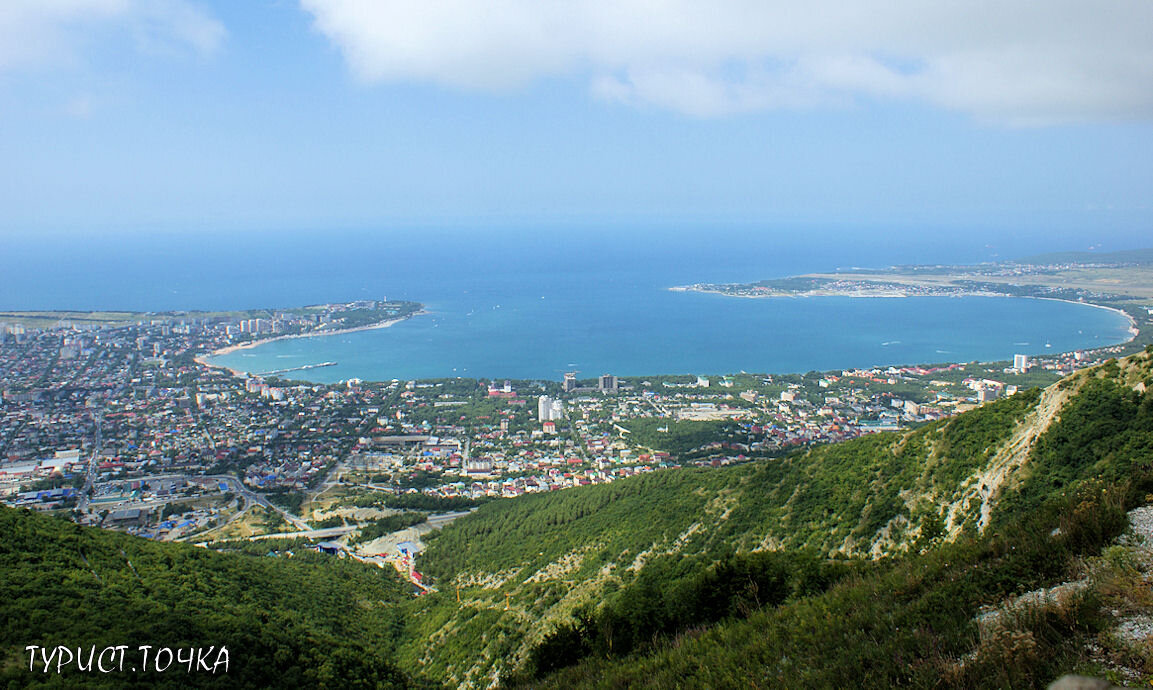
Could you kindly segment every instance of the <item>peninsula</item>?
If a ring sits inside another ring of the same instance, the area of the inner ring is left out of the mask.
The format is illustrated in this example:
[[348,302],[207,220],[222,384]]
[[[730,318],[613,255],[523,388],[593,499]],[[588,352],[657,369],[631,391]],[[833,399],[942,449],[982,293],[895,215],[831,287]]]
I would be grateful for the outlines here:
[[1009,261],[971,265],[903,265],[880,269],[858,268],[842,269],[828,273],[813,273],[748,283],[719,284],[703,283],[670,288],[675,291],[696,291],[751,298],[831,296],[869,297],[954,296],[1003,296],[1048,298],[1097,303],[1103,301],[1153,305],[1153,249],[1100,254],[1074,252],[1042,255]]
[[[266,630],[336,630],[317,647],[332,650],[362,634],[386,652],[362,656],[386,670],[394,661],[423,679],[470,687],[492,678],[586,673],[593,663],[616,675],[634,672],[619,655],[634,651],[636,665],[654,664],[660,641],[687,629],[736,630],[738,640],[783,640],[771,618],[818,606],[853,631],[900,620],[904,629],[948,632],[902,648],[902,654],[940,655],[978,661],[992,652],[971,649],[983,606],[1056,585],[1078,569],[1066,557],[1095,558],[1123,526],[1127,510],[1148,493],[1145,387],[1151,379],[1153,349],[1133,351],[1150,330],[1148,312],[1132,308],[1144,333],[1131,343],[1003,361],[854,368],[799,374],[664,375],[520,380],[454,378],[313,383],[282,378],[289,370],[240,375],[202,364],[204,353],[278,337],[303,337],[385,325],[421,312],[419,304],[375,301],[226,313],[88,315],[92,323],[39,311],[49,325],[0,324],[0,504],[0,525],[15,538],[0,546],[5,618],[21,625],[0,642],[19,653],[68,622],[71,639],[93,640],[92,611],[114,610],[128,640],[145,614],[122,615],[124,582],[141,611],[155,611],[154,591],[175,598],[169,617],[177,621],[185,592],[212,597],[216,621],[238,621],[235,635],[214,625],[186,639],[246,652],[235,676],[254,672],[252,639],[250,611],[270,612]],[[1077,643],[1117,639],[1103,656],[1123,659],[1124,641],[1097,632],[1129,629],[1136,618],[1076,608]],[[853,635],[834,630],[819,637],[834,642],[806,667],[838,670],[861,655],[827,664]],[[352,623],[339,618],[355,607],[300,604],[318,601],[370,602]],[[256,581],[277,595],[233,610],[227,603],[262,592]],[[46,599],[34,594],[62,581],[78,593]],[[1057,526],[1079,539],[1075,553],[1053,537]],[[744,675],[744,657],[708,653]],[[1148,614],[1146,603],[1121,602],[1115,610]],[[646,592],[668,593],[689,605],[676,608]],[[922,592],[921,599],[876,596],[878,592]],[[57,517],[126,534],[116,535],[66,524]],[[97,601],[77,617],[67,601]],[[603,635],[625,630],[611,651]],[[906,664],[898,659],[888,671],[896,680]],[[44,602],[65,602],[37,619]],[[650,609],[677,615],[668,621],[647,614]],[[1099,517],[1090,499],[1115,512]],[[568,674],[553,687],[579,686]],[[711,632],[683,644],[707,645]],[[628,629],[617,621],[656,621]],[[12,662],[0,676],[25,672]],[[774,647],[760,657],[784,658]]]
[[[272,319],[253,318],[236,320],[224,326],[223,337],[205,347],[205,351],[195,357],[196,363],[227,369],[237,375],[244,375],[244,372],[211,363],[208,358],[287,339],[333,335],[366,330],[386,328],[423,312],[421,303],[407,301],[362,300],[352,302],[315,305],[289,310],[278,310]],[[267,372],[263,375],[278,374],[335,365],[335,361],[320,363]]]
[[1049,299],[1079,303],[1115,311],[1129,320],[1130,343],[1143,344],[1141,324],[1153,315],[1153,248],[1109,253],[1070,252],[1047,254],[1016,260],[972,265],[901,265],[881,269],[853,268],[826,273],[813,273],[747,283],[703,283],[669,288],[673,291],[690,291],[746,298],[846,297],[863,298],[948,297],[980,296]]

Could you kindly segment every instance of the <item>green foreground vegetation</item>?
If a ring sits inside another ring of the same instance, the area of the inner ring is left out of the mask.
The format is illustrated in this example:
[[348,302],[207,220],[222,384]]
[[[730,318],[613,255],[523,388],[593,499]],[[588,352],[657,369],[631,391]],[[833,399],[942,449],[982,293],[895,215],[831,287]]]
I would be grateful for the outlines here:
[[[26,644],[228,646],[233,658],[228,674],[84,675],[84,682],[355,687],[424,683],[481,687],[496,682],[537,687],[829,687],[851,682],[863,687],[1042,687],[1064,672],[1114,675],[1121,666],[1132,673],[1113,680],[1146,683],[1153,679],[1152,650],[1121,641],[1111,631],[1119,614],[1153,613],[1145,566],[1109,545],[1126,529],[1126,510],[1151,502],[1153,487],[1153,352],[1147,351],[946,420],[732,467],[658,472],[597,486],[488,502],[427,539],[417,565],[437,591],[416,598],[394,572],[309,552],[303,544],[261,556],[262,547],[239,543],[232,554],[145,541],[22,511],[0,509],[1,680],[17,686],[66,680],[29,672]],[[1031,590],[1084,581],[1068,595],[981,621],[978,614]]]
[[[559,688],[590,683],[619,687],[653,679],[655,685],[827,686],[855,667],[874,687],[895,684],[972,686],[981,676],[962,664],[947,676],[945,666],[972,654],[979,640],[975,618],[980,607],[1070,577],[1083,560],[1094,557],[1124,526],[1123,510],[1144,499],[1153,455],[1153,409],[1138,384],[1152,382],[1149,352],[1078,375],[1045,391],[1034,390],[913,431],[881,434],[737,467],[657,473],[609,485],[488,504],[431,539],[421,565],[441,590],[421,600],[400,658],[423,665],[431,676],[476,686],[501,678],[523,681],[570,664],[579,664],[551,681]],[[1094,666],[1068,649],[1051,648],[1013,679],[990,674],[988,686],[1047,684],[1060,668],[1093,671]],[[1083,612],[1067,612],[1085,638],[1104,626],[1091,601]],[[748,646],[772,638],[754,653],[733,640],[744,634]],[[793,663],[768,672],[775,654]],[[797,638],[796,625],[810,631]]]
[[[402,632],[402,605],[410,589],[392,572],[299,549],[292,558],[217,553],[187,545],[155,542],[92,528],[22,510],[0,507],[0,613],[0,686],[25,687],[39,683],[123,687],[130,684],[182,687],[360,687],[413,685],[412,680],[395,666],[391,655]],[[227,671],[189,673],[179,666],[164,672],[102,674],[65,668],[63,675],[30,670],[26,645],[81,647],[127,645],[133,652],[141,645],[176,648],[226,646],[230,652]]]

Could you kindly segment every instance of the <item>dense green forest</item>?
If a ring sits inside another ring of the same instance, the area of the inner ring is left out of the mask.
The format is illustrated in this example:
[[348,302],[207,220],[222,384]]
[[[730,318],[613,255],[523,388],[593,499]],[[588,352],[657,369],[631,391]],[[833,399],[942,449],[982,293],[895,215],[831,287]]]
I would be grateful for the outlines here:
[[[872,573],[851,573],[823,592],[784,600],[766,599],[760,608],[732,611],[716,626],[703,626],[708,617],[648,638],[636,648],[630,627],[617,627],[634,616],[643,616],[653,605],[644,592],[634,595],[628,591],[594,615],[560,627],[534,649],[527,667],[505,679],[509,684],[559,688],[582,687],[842,687],[849,678],[855,687],[977,688],[1043,687],[1064,673],[1108,674],[1086,649],[1099,640],[1109,621],[1101,606],[1109,601],[1095,590],[1028,611],[983,630],[975,619],[983,604],[999,604],[1008,596],[1074,576],[1085,559],[1098,553],[1126,524],[1125,510],[1142,501],[1153,487],[1153,475],[1146,473],[1104,491],[1099,483],[1085,486],[1006,532],[959,540],[918,555],[875,564]],[[1153,679],[1153,666],[1135,654],[1127,662],[1139,666]],[[607,645],[619,635],[628,642],[619,652]],[[657,587],[684,587],[681,579]]]
[[[1041,687],[1068,670],[1106,676],[1117,663],[1145,674],[1134,682],[1153,681],[1153,655],[1120,643],[1109,631],[1121,613],[1153,614],[1146,570],[1111,542],[1126,528],[1126,511],[1153,499],[1153,357],[1149,351],[912,431],[881,434],[728,468],[669,470],[579,489],[487,502],[427,539],[416,565],[436,589],[419,597],[393,571],[311,552],[305,542],[221,544],[223,553],[96,530],[27,511],[0,508],[0,682],[17,688],[37,683],[213,685],[232,687],[383,687],[427,684],[556,687],[836,687],[850,681],[863,687]],[[229,647],[229,673],[49,674],[28,672],[26,645]],[[1017,613],[979,620],[980,613],[1017,595],[1064,582],[1083,582],[1073,593]],[[364,501],[431,511],[421,498],[364,495]],[[402,513],[367,529],[382,531],[421,516]]]
[[[432,537],[420,565],[442,590],[418,602],[400,658],[421,663],[431,676],[478,685],[497,678],[520,679],[580,661],[582,670],[626,656],[619,669],[629,668],[638,655],[682,644],[706,630],[741,630],[747,619],[797,616],[820,599],[841,613],[822,613],[824,621],[870,615],[915,619],[952,600],[956,605],[924,624],[946,637],[922,636],[921,643],[938,648],[935,670],[919,676],[877,675],[874,684],[911,682],[920,685],[972,640],[977,607],[1068,575],[1071,562],[1096,552],[1124,526],[1120,508],[1144,496],[1134,482],[1153,462],[1150,402],[1138,383],[1153,383],[1148,352],[1077,376],[1045,391],[1032,390],[911,432],[881,434],[736,467],[655,473],[603,486],[491,503]],[[857,611],[853,602],[866,587],[873,596],[898,580],[913,598],[886,599]],[[833,677],[801,665],[792,670],[825,681],[800,683],[820,687]],[[1040,682],[1049,666],[1034,667],[1025,686]],[[802,655],[793,650],[787,655],[820,666],[820,654]],[[560,687],[593,677],[561,675]],[[1085,515],[1078,524],[1061,523],[1063,514]],[[698,685],[731,685],[722,678],[709,677]],[[966,671],[955,677],[961,687],[975,678]],[[1059,525],[1067,535],[1059,541],[1047,537]],[[1071,660],[1054,651],[1053,668]],[[994,685],[1021,684],[996,675]],[[937,574],[923,581],[916,573],[926,569]],[[1114,496],[1110,505],[1097,505],[1101,495]],[[853,628],[837,623],[838,634],[848,635]],[[756,557],[767,550],[776,555],[768,561]],[[1086,495],[1084,483],[1100,482]],[[1079,512],[1090,498],[1094,509]],[[812,570],[814,561],[830,572]],[[622,684],[610,673],[608,685]]]
[[[405,687],[415,683],[391,661],[403,624],[398,604],[408,598],[409,587],[391,571],[299,550],[293,558],[223,554],[188,545],[160,543],[91,528],[28,511],[0,507],[0,655],[0,685],[23,687],[41,682],[58,687],[60,682],[111,687],[142,685],[237,687]],[[81,647],[126,645],[133,652],[141,645],[175,648],[226,646],[230,652],[227,673],[192,672],[177,664],[165,672],[117,673],[80,672],[74,665],[59,678],[54,673],[30,672],[26,645]]]
[[[1143,390],[1150,380],[1150,358],[1146,356],[1106,365],[1062,386],[1076,389],[1052,424],[1035,440],[1023,479],[1003,496],[990,529],[980,536],[967,532],[956,541],[906,555],[823,574],[803,552],[773,552],[778,562],[756,563],[756,554],[703,567],[684,558],[674,567],[643,573],[630,586],[592,613],[583,612],[557,627],[530,651],[527,664],[510,681],[546,677],[548,687],[650,685],[734,686],[748,680],[769,686],[830,687],[849,676],[870,687],[1040,687],[1069,670],[1101,675],[1108,671],[1088,650],[1113,637],[1104,634],[1117,610],[1118,571],[1137,571],[1133,564],[1095,567],[1098,586],[982,631],[974,618],[982,606],[1061,580],[1076,580],[1126,525],[1125,511],[1149,501],[1153,487],[1153,403]],[[980,416],[965,415],[953,421],[962,456],[979,457],[987,440],[972,430]],[[1120,644],[1111,654],[1124,657],[1153,681],[1153,656]],[[801,583],[816,582],[797,595],[798,572]],[[750,601],[750,594],[767,591],[773,594]],[[549,677],[547,673],[576,664]],[[702,629],[716,619],[722,624]]]
[[434,496],[421,493],[413,493],[395,494],[372,492],[357,497],[352,504],[358,507],[371,507],[421,511],[433,513],[438,512],[451,512],[472,509],[491,499],[485,498],[475,499],[464,497],[446,497]]
[[747,434],[741,430],[740,425],[734,422],[712,421],[678,421],[662,418],[633,418],[622,425],[631,432],[633,441],[654,450],[669,452],[679,457],[686,456],[692,451],[713,442],[737,441],[742,442],[747,441]]
[[587,558],[589,571],[625,557],[630,560],[642,551],[665,542],[681,541],[679,553],[718,553],[727,548],[751,550],[763,544],[819,550],[830,555],[860,555],[868,550],[860,545],[893,519],[903,517],[908,524],[923,517],[899,497],[912,487],[952,489],[987,460],[998,444],[1036,403],[1040,393],[1034,390],[910,433],[877,434],[849,442],[815,448],[780,459],[725,468],[695,468],[655,473],[582,490],[525,496],[515,501],[491,502],[432,538],[424,566],[428,573],[443,580],[474,567],[490,572],[512,567],[530,571],[556,560],[577,546],[596,543],[596,553]]

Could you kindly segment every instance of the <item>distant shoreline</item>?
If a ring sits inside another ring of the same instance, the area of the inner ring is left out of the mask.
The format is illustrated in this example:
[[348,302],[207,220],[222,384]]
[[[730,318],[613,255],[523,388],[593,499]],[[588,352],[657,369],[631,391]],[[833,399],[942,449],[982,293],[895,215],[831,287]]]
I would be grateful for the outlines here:
[[1117,313],[1126,318],[1129,324],[1129,338],[1117,344],[1127,344],[1137,338],[1140,334],[1140,330],[1136,318],[1124,310],[1119,308],[1088,302],[1046,297],[1027,297],[1031,299],[1054,301],[1093,307]]
[[[1052,301],[1098,308],[1114,312],[1124,317],[1128,325],[1126,338],[1104,344],[1096,344],[1068,350],[1050,351],[1037,354],[1050,355],[1126,345],[1140,337],[1142,332],[1138,319],[1124,309],[1088,301],[1031,295],[1016,295],[984,290],[974,290],[932,295],[911,294],[904,290],[896,289],[871,291],[837,290],[818,290],[799,292],[793,295],[777,288],[768,294],[734,294],[714,289],[703,289],[692,285],[665,288],[677,292],[698,292],[726,297],[740,297],[751,299],[790,297],[795,299],[806,297],[845,297],[859,299],[889,299],[923,297],[980,297],[1021,298]],[[335,335],[389,327],[412,316],[430,313],[422,309],[409,315],[359,327],[275,336],[249,342],[230,345],[196,355],[194,359],[200,365],[226,371],[239,378],[263,375],[258,371],[249,371],[212,361],[216,357],[254,348],[281,340]]]
[[710,289],[694,286],[674,286],[666,289],[675,292],[697,292],[703,294],[714,294],[726,297],[749,299],[800,299],[818,297],[878,298],[949,297],[1015,297],[1004,293],[985,291],[973,291],[934,295],[923,295],[911,294],[902,290],[864,290],[852,291],[842,290],[816,289],[793,293],[777,289],[772,292],[756,294],[734,294],[718,289]]
[[758,294],[733,294],[715,289],[706,289],[693,286],[675,286],[667,289],[676,292],[695,292],[736,298],[751,299],[789,298],[796,299],[830,297],[863,298],[889,298],[893,299],[923,297],[991,297],[1044,300],[1097,308],[1114,312],[1124,317],[1129,325],[1128,336],[1125,340],[1102,347],[1109,347],[1128,344],[1141,335],[1137,319],[1125,310],[1115,307],[1090,302],[1051,297],[1031,296],[982,291],[961,292],[947,295],[911,295],[903,291],[875,291],[871,293],[864,291],[859,292],[828,290],[816,290],[795,294],[789,294],[778,290],[772,293]]
[[194,361],[206,367],[226,370],[238,377],[243,377],[253,374],[226,365],[209,362],[208,358],[226,355],[239,351],[254,348],[279,341],[295,339],[339,335],[355,332],[388,328],[411,317],[428,313],[422,309],[409,315],[367,325],[349,328],[277,336],[234,345],[229,345],[209,352],[196,355]]

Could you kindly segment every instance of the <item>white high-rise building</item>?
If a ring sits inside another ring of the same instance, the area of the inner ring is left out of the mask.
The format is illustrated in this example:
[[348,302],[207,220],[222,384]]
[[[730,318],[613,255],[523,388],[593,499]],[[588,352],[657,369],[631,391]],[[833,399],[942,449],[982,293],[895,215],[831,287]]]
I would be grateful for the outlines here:
[[554,400],[548,396],[543,395],[538,398],[538,421],[542,422],[558,420],[563,418],[563,403],[559,400]]
[[1022,354],[1015,354],[1013,368],[1020,373],[1026,373],[1031,366],[1028,355]]

